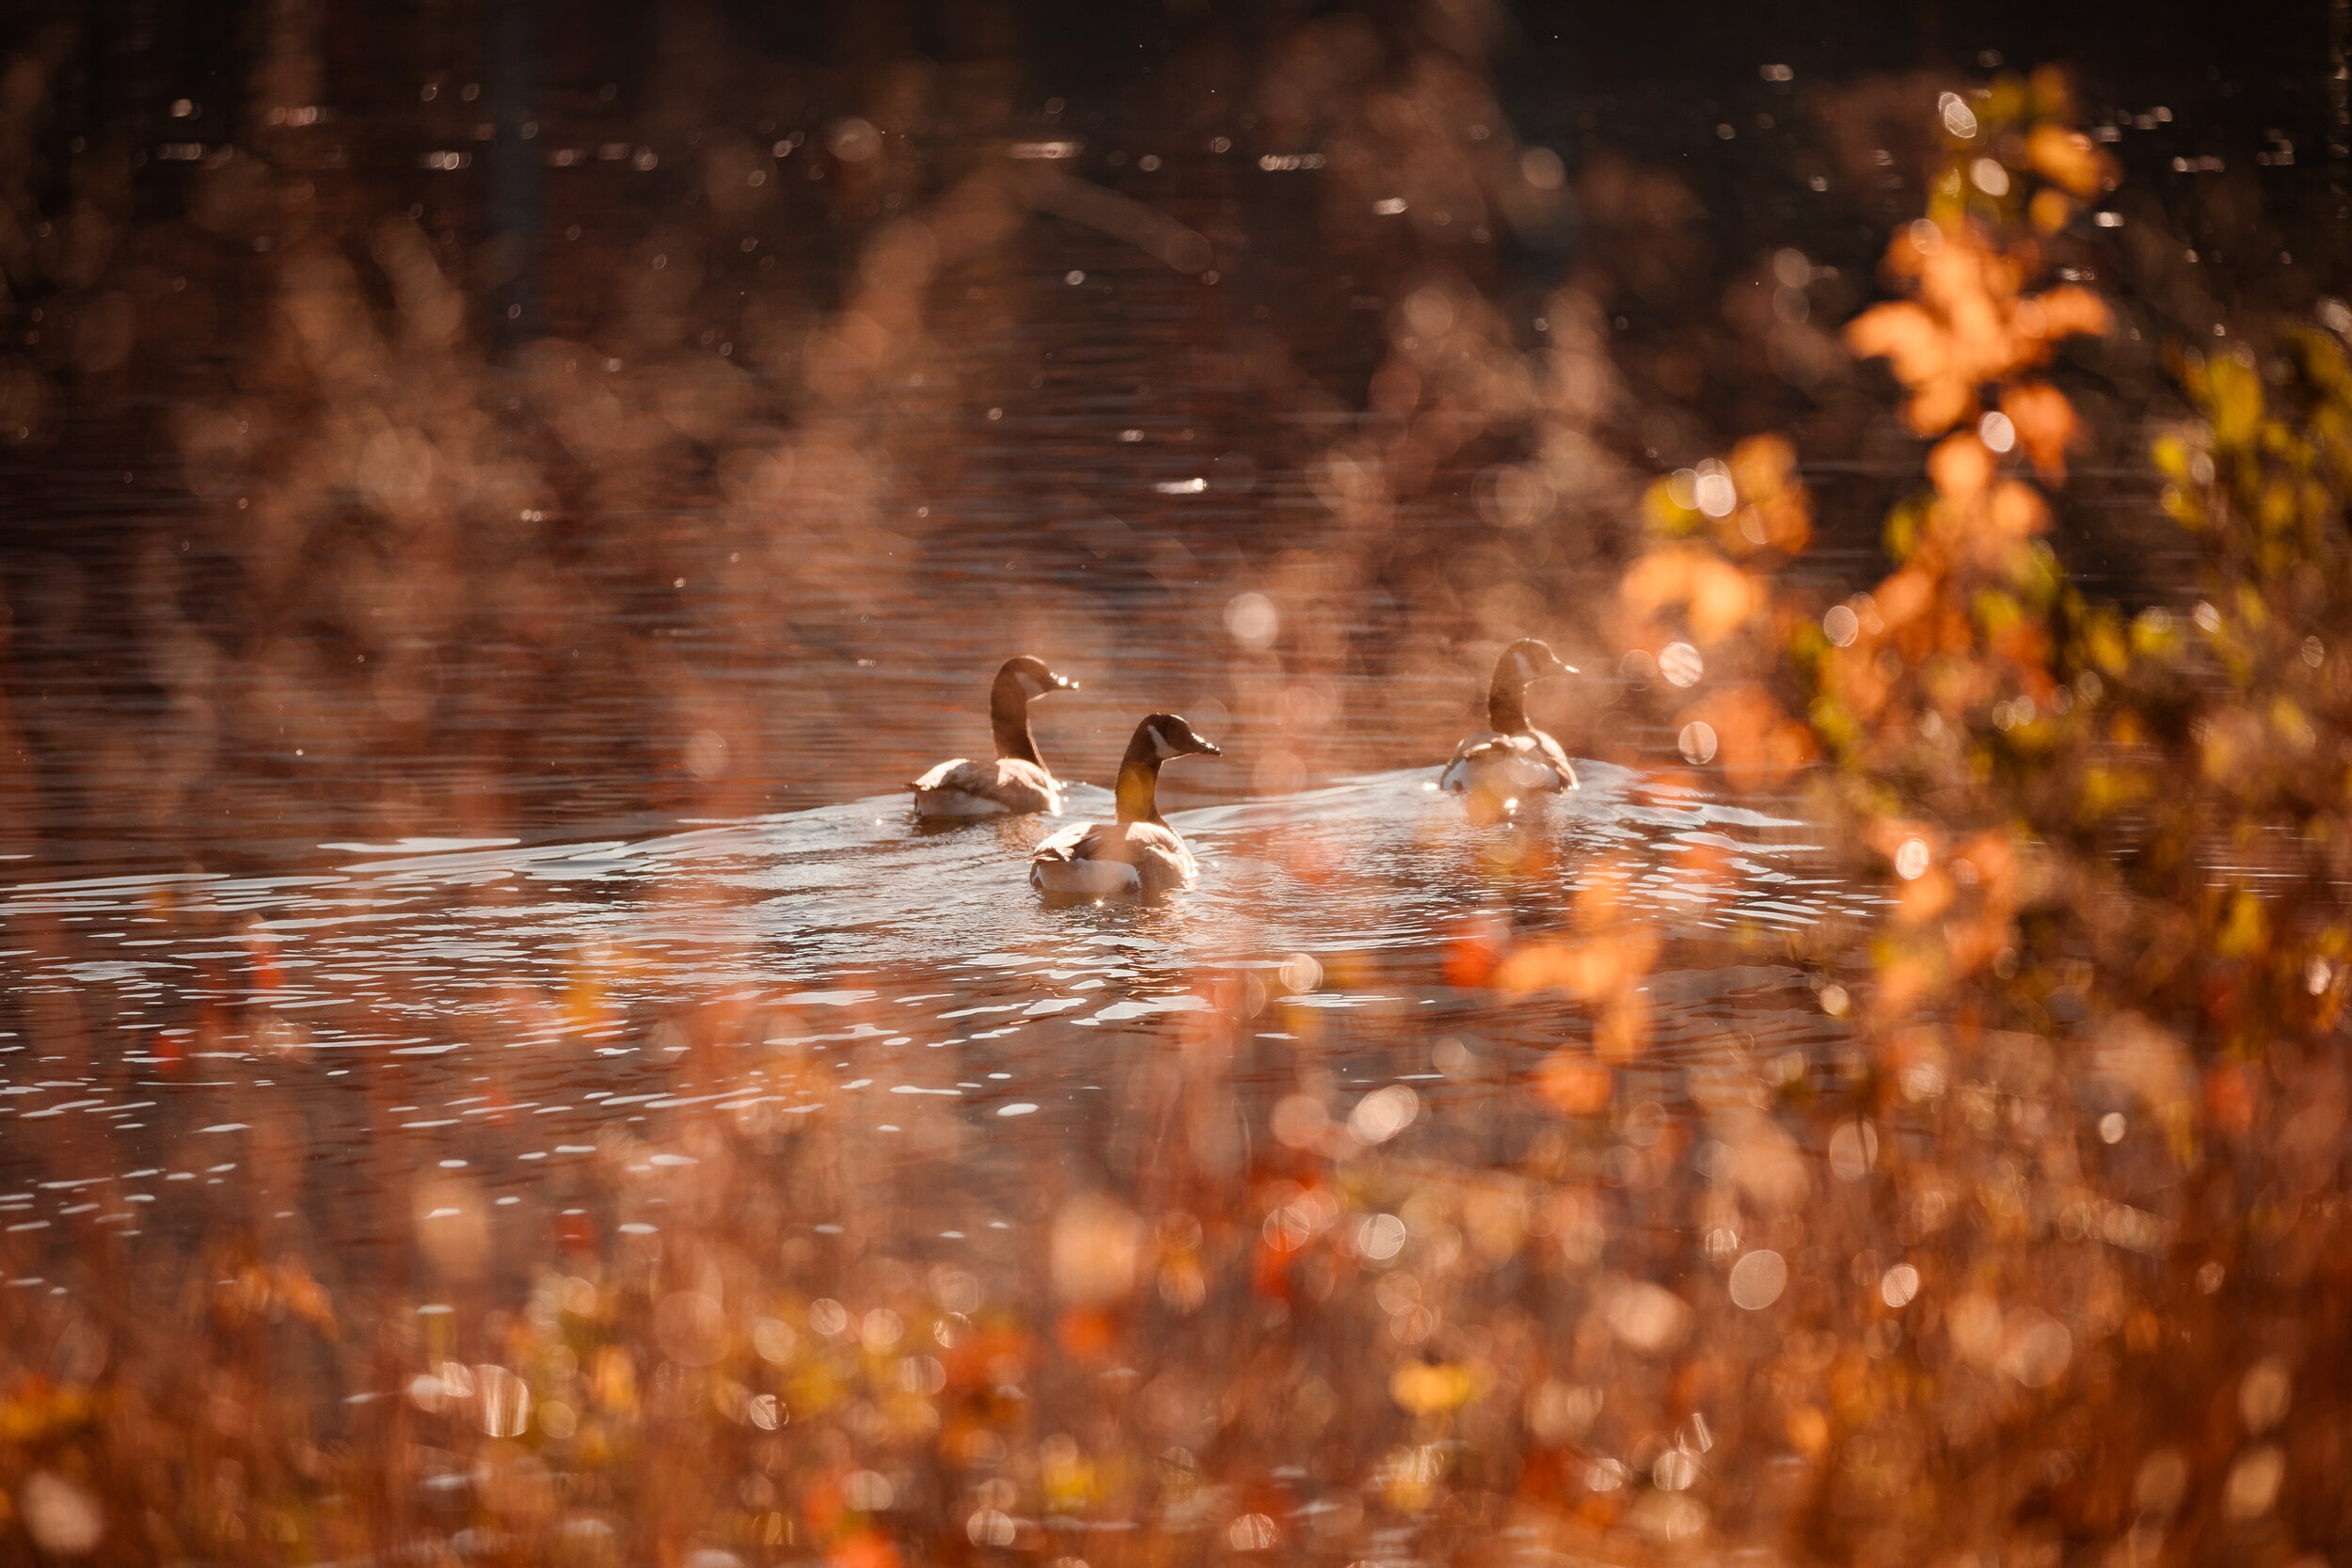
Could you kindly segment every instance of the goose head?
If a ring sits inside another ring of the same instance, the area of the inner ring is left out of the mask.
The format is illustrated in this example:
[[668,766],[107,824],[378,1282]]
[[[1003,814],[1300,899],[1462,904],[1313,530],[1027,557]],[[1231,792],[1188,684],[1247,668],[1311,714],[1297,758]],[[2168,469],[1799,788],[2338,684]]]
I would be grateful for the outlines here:
[[1041,658],[1024,654],[1008,659],[1000,668],[995,680],[995,689],[1002,691],[1008,689],[1025,703],[1056,690],[1074,690],[1079,689],[1079,683],[1055,672]]
[[1196,733],[1185,720],[1171,713],[1155,713],[1146,718],[1139,725],[1130,749],[1130,755],[1148,748],[1149,760],[1156,764],[1187,755],[1222,756],[1221,749]]
[[1576,670],[1563,662],[1545,641],[1533,638],[1522,638],[1510,644],[1498,660],[1496,674],[1499,682],[1506,672],[1521,685],[1549,676],[1577,673]]
[[1042,766],[1029,727],[1028,705],[1033,699],[1058,690],[1075,690],[1079,683],[1055,673],[1042,659],[1025,654],[1007,660],[996,674],[991,692],[991,716],[998,757],[1023,760]]
[[1545,641],[1525,637],[1509,644],[1498,658],[1488,690],[1489,727],[1502,734],[1517,734],[1529,728],[1524,705],[1524,690],[1532,682],[1550,676],[1576,673],[1575,670],[1562,662]]
[[1161,765],[1175,758],[1191,755],[1222,756],[1220,749],[1197,734],[1182,717],[1166,712],[1151,714],[1138,724],[1120,765],[1116,785],[1118,818],[1122,823],[1161,821],[1156,805],[1156,782]]

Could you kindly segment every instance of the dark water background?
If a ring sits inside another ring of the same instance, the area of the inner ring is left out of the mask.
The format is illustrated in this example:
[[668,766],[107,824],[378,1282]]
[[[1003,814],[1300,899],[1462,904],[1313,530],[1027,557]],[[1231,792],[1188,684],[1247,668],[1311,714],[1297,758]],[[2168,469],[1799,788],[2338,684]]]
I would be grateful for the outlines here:
[[[2127,170],[2117,230],[2069,233],[2081,270],[2120,291],[2136,336],[2076,353],[2060,374],[2098,436],[2065,502],[2058,548],[2088,580],[2139,600],[2176,587],[2165,540],[2143,538],[2148,421],[2169,413],[2154,343],[2233,311],[2304,310],[2337,284],[2343,228],[2325,11],[2289,8],[2226,20],[2185,6],[2130,27],[1994,11],[1729,19],[1707,8],[1611,19],[1403,8],[1324,18],[946,7],[881,16],[580,8],[352,15],[213,11],[23,14],[14,36],[56,78],[16,141],[24,261],[12,285],[23,392],[5,462],[13,852],[98,871],[271,858],[334,837],[648,830],[681,810],[803,807],[883,790],[953,748],[975,685],[1006,649],[1035,646],[1088,680],[1042,719],[1054,755],[1099,774],[1138,708],[1164,704],[1230,727],[1248,763],[1170,783],[1215,799],[1438,755],[1470,711],[1487,648],[1527,628],[1551,635],[1592,679],[1540,694],[1540,716],[1583,752],[1661,746],[1598,621],[1639,483],[1761,428],[1791,431],[1821,503],[1824,539],[1801,570],[1849,583],[1875,569],[1877,522],[1917,462],[1875,379],[1823,337],[1868,298],[1887,230],[1917,208],[1915,94],[1938,72],[2069,61]],[[1403,300],[1431,283],[1490,302],[1497,353],[1564,356],[1600,379],[1571,418],[1575,483],[1534,527],[1497,527],[1480,479],[1544,439],[1502,416],[1336,513],[1328,460],[1395,429],[1368,383],[1397,353]],[[888,223],[997,170],[1071,172],[1191,228],[1218,283],[1054,210],[1051,197],[987,197],[1025,215],[930,281],[876,384],[825,379],[823,329],[882,283],[858,259]],[[305,381],[281,310],[321,253],[342,256],[366,309],[398,309],[370,236],[405,210],[458,296],[454,357],[406,351],[406,385],[386,403]],[[414,432],[437,408],[439,458],[485,464],[452,494],[387,499],[329,459],[373,420]],[[561,425],[529,345],[553,339],[566,363],[618,362],[613,426]],[[823,156],[824,130],[862,108],[893,120],[887,169]],[[1220,611],[1241,591],[1271,592],[1289,613],[1262,657],[1235,649]],[[1802,324],[1762,308],[1788,249],[1809,269]],[[1257,166],[1338,137],[1359,149],[1343,170]],[[729,159],[772,180],[727,207],[708,191]],[[1522,153],[1559,158],[1556,190],[1509,182]],[[267,124],[276,98],[320,100],[316,124]],[[682,765],[700,734],[726,742],[716,774]],[[1415,194],[1398,221],[1369,212],[1373,184]],[[1008,150],[1060,141],[1071,159],[1008,163]],[[1562,287],[1584,319],[1537,329]],[[797,134],[820,154],[763,157]]]

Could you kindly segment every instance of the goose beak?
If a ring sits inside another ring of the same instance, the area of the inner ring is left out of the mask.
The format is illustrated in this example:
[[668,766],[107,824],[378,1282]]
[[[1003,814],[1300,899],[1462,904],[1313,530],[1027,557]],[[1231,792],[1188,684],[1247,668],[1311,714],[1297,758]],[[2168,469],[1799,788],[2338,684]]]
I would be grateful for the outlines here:
[[1080,689],[1080,682],[1056,673],[1052,678],[1056,688],[1070,690],[1075,690]]
[[1195,736],[1195,740],[1200,753],[1212,756],[1223,756],[1223,752],[1217,746],[1204,739]]

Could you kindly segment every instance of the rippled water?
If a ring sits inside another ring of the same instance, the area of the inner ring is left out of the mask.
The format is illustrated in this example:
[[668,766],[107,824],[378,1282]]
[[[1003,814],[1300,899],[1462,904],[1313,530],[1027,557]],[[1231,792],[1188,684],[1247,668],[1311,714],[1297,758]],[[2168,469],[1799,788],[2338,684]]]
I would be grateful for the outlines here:
[[[1346,1094],[1392,1082],[1427,1083],[1439,1117],[1487,1114],[1495,1088],[1590,1025],[1569,1004],[1533,1005],[1447,983],[1449,948],[1515,924],[1524,933],[1558,925],[1581,888],[1611,881],[1656,916],[1691,967],[1667,960],[1650,979],[1659,1078],[1824,1044],[1834,1034],[1799,969],[1772,959],[1774,931],[1867,912],[1876,898],[1827,876],[1803,825],[1596,763],[1582,791],[1518,825],[1473,827],[1422,768],[1372,775],[1296,796],[1194,809],[1171,817],[1201,854],[1201,886],[1150,905],[1048,909],[1025,887],[1024,859],[1045,819],[920,830],[898,795],[627,840],[532,845],[445,841],[321,845],[314,865],[266,878],[183,875],[18,884],[0,912],[33,943],[11,951],[36,1040],[2,1045],[0,1183],[12,1189],[10,1274],[48,1278],[91,1226],[167,1235],[207,1206],[259,1203],[246,1146],[272,1128],[314,1151],[283,1220],[346,1242],[394,1240],[343,1203],[357,1185],[447,1165],[532,1226],[566,1189],[564,1171],[615,1131],[660,1142],[681,1111],[830,1117],[885,1137],[944,1114],[980,1132],[948,1162],[968,1192],[1020,1171],[1032,1143],[1111,1137],[1130,1114],[1123,1080],[1165,1015],[1218,1010],[1245,1015],[1268,1094],[1311,1055]],[[1430,1057],[1440,1039],[1470,1040],[1498,1076],[1454,1085]],[[1107,812],[1107,791],[1080,785],[1072,812]]]
[[[176,1327],[117,1332],[116,1355],[159,1391],[213,1353],[197,1348],[250,1308],[342,1337],[330,1366],[291,1342],[270,1420],[366,1449],[395,1441],[399,1467],[379,1483],[423,1511],[407,1529],[511,1517],[500,1476],[545,1476],[520,1449],[492,1448],[470,1472],[435,1443],[526,1431],[557,1468],[611,1505],[626,1531],[660,1517],[659,1488],[683,1485],[744,1540],[788,1543],[803,1525],[759,1511],[844,1433],[872,1450],[864,1511],[903,1520],[910,1539],[1040,1529],[1099,1556],[1104,1530],[1260,1529],[1192,1451],[1214,1441],[1221,1389],[1279,1351],[1295,1392],[1257,1459],[1218,1461],[1217,1474],[1256,1474],[1250,1506],[1337,1547],[1369,1527],[1350,1477],[1375,1462],[1396,1421],[1387,1372],[1341,1362],[1361,1345],[1483,1370],[1521,1278],[1491,1227],[1561,1234],[1553,1250],[1639,1273],[1692,1244],[1662,1195],[1677,1149],[1669,1122],[1767,1102],[1769,1087],[1835,1069],[1841,1027],[1781,939],[1868,917],[1879,896],[1840,881],[1803,822],[1712,799],[1687,781],[1591,762],[1582,789],[1501,825],[1479,825],[1419,767],[1170,815],[1203,864],[1187,895],[1075,908],[1047,907],[1025,885],[1024,859],[1048,820],[918,827],[902,793],[628,839],[326,843],[279,873],[25,880],[1,894],[23,1029],[0,1039],[0,1277],[50,1299],[57,1375],[87,1376],[108,1337],[91,1323],[128,1323],[111,1282],[136,1279]],[[1603,1091],[1629,1107],[1618,1147],[1574,1157],[1610,1174],[1607,1208],[1520,1192],[1528,1161],[1560,1159],[1561,1119],[1534,1089],[1542,1063],[1591,1059],[1596,1009],[1557,990],[1498,982],[1492,959],[1565,931],[1602,892],[1621,910],[1606,931],[1653,929],[1663,944],[1641,985],[1650,1049]],[[1041,1525],[992,1476],[1034,1401],[1034,1432],[1106,1419],[1160,1448],[1158,1498],[1072,1494]],[[1240,1268],[1263,1201],[1269,1247],[1297,1247],[1340,1212],[1280,1173],[1339,1160],[1363,1216],[1347,1220],[1388,1329],[1355,1323],[1327,1263]],[[1407,1474],[1376,1537],[1386,1558],[1443,1556],[1454,1522],[1418,1511]],[[697,1467],[665,1484],[660,1459],[597,1456],[644,1407]],[[1486,1263],[1442,1313],[1420,1304],[1463,1251],[1462,1233],[1428,1216],[1458,1199]],[[1158,1275],[1129,1331],[1092,1314],[1138,1268]],[[613,1291],[652,1291],[654,1316],[633,1329]],[[798,1433],[790,1460],[725,1433]],[[612,1529],[612,1513],[575,1509],[563,1531]],[[950,1427],[910,1469],[903,1439]],[[1078,785],[1074,813],[1107,811],[1099,786]],[[501,1549],[479,1530],[454,1539],[463,1555]],[[543,1347],[513,1338],[517,1301]]]

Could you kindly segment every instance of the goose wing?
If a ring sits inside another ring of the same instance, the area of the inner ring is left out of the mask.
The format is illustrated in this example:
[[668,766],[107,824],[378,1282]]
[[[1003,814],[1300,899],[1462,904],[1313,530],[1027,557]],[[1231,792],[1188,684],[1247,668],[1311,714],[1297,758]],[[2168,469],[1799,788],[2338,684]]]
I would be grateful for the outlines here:
[[1565,790],[1576,790],[1581,787],[1573,764],[1558,741],[1546,732],[1534,731],[1530,733],[1536,744],[1536,752],[1546,766],[1550,768],[1557,779],[1555,787]]
[[1136,870],[1141,886],[1147,891],[1191,887],[1198,873],[1197,862],[1175,830],[1159,823],[1136,823],[1127,826],[1124,852]]
[[1447,790],[1517,794],[1578,787],[1574,769],[1556,741],[1539,731],[1512,736],[1489,731],[1470,736],[1460,745],[1440,776],[1440,786]]
[[1031,884],[1041,892],[1096,895],[1171,890],[1192,886],[1198,864],[1179,835],[1164,825],[1152,823],[1083,824],[1057,833],[1039,846],[1031,860]]
[[1120,837],[1117,824],[1082,823],[1056,833],[1039,845],[1031,858],[1030,883],[1042,893],[1097,895],[1138,892],[1143,884],[1136,866],[1114,853]]
[[1042,766],[1022,759],[1000,759],[996,765],[997,784],[995,798],[1006,801],[1010,809],[1021,812],[1040,812],[1059,815],[1064,803],[1062,786]]
[[909,787],[917,793],[949,786],[952,780],[959,786],[976,771],[977,765],[969,759],[956,758],[939,763],[911,783]]
[[964,816],[1044,812],[1058,813],[1063,803],[1059,785],[1042,768],[1020,759],[974,760],[958,758],[938,765],[912,784],[918,813],[929,816]]

